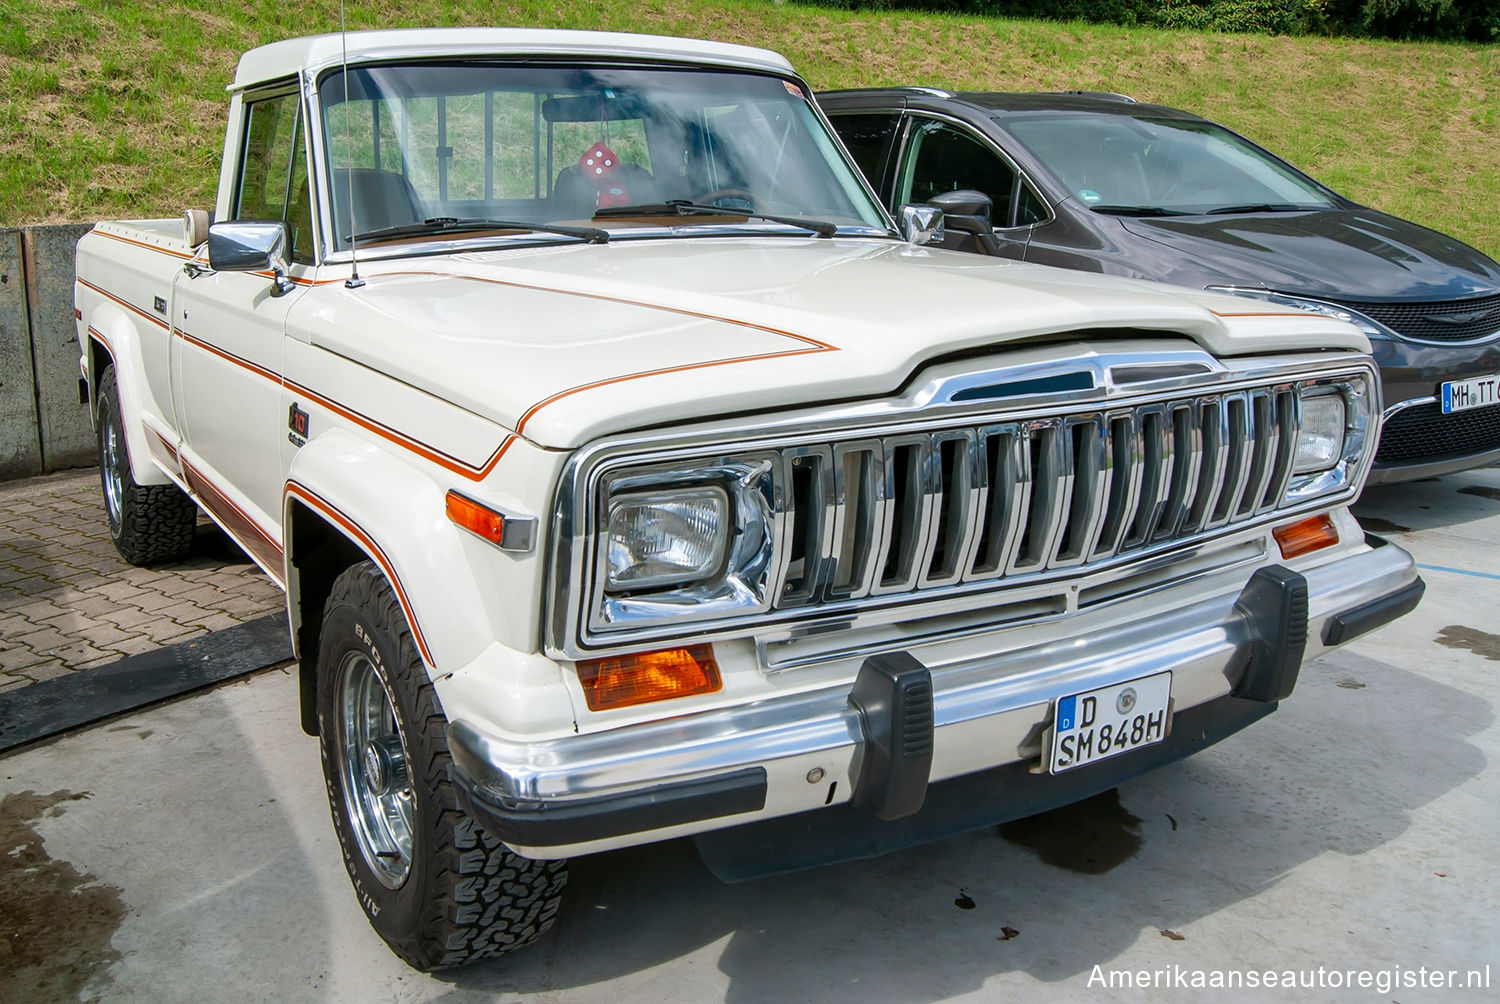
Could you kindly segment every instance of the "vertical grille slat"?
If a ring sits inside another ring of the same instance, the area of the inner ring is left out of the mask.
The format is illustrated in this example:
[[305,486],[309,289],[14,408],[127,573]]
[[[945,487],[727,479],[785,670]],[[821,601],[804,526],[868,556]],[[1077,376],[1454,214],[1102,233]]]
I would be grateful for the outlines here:
[[828,595],[836,598],[859,597],[867,594],[875,568],[875,558],[881,536],[885,501],[879,490],[879,478],[883,457],[879,443],[835,445],[833,453],[834,499],[835,504]]
[[1019,540],[1007,570],[1012,573],[1043,568],[1054,553],[1059,537],[1064,530],[1073,477],[1071,456],[1072,448],[1059,419],[1028,423],[1021,451],[1028,461],[1031,473],[1029,500],[1026,516],[1017,526]]
[[1190,510],[1196,491],[1202,455],[1202,433],[1197,410],[1190,404],[1176,404],[1168,410],[1166,420],[1173,447],[1173,459],[1166,503],[1162,517],[1153,535],[1153,539],[1166,539],[1177,535]]
[[870,592],[877,595],[908,591],[914,587],[921,570],[920,562],[926,548],[935,501],[928,489],[930,482],[928,471],[930,445],[926,437],[897,437],[887,443],[882,475],[885,484],[890,516],[877,561],[877,570]]
[[1183,529],[1185,533],[1201,532],[1208,524],[1223,487],[1226,471],[1228,427],[1225,403],[1220,397],[1203,402],[1199,407],[1199,414],[1202,452],[1197,489]]
[[1230,521],[1239,509],[1249,477],[1252,452],[1249,397],[1245,394],[1237,393],[1226,397],[1226,426],[1228,437],[1228,453],[1225,465],[1224,487],[1214,509],[1210,527],[1222,526]]
[[968,577],[974,579],[995,576],[1009,566],[1016,540],[1015,530],[1029,496],[1029,468],[1024,468],[1020,461],[1017,430],[1012,426],[981,428],[976,452],[984,494],[969,565]]
[[1135,414],[1122,415],[1109,418],[1109,448],[1113,470],[1109,502],[1098,543],[1090,559],[1111,557],[1121,549],[1125,533],[1132,527],[1141,491],[1143,468],[1138,450],[1138,434]]
[[1150,542],[1160,520],[1170,491],[1173,462],[1173,438],[1165,409],[1159,405],[1141,409],[1138,433],[1139,449],[1143,466],[1140,495],[1131,530],[1127,535],[1122,549],[1131,549]]
[[829,570],[836,510],[831,447],[807,447],[787,451],[789,474],[785,532],[790,540],[780,592],[780,605],[786,606],[809,602],[817,598],[824,576]]
[[980,491],[978,485],[976,449],[977,437],[974,432],[966,430],[958,433],[938,435],[931,459],[931,474],[935,481],[932,487],[936,498],[933,523],[924,561],[925,570],[921,578],[921,587],[953,584],[962,578],[976,533]]
[[1111,479],[1113,475],[1108,432],[1108,418],[1098,416],[1075,421],[1070,426],[1074,472],[1067,529],[1049,567],[1065,567],[1080,564],[1093,552],[1103,528],[1108,509]]
[[1300,399],[1296,391],[1290,388],[1282,388],[1275,392],[1273,406],[1279,432],[1279,438],[1266,493],[1257,512],[1265,512],[1274,508],[1285,495],[1292,476],[1295,456],[1295,450],[1300,430]]
[[1249,475],[1245,491],[1235,512],[1236,519],[1252,516],[1259,508],[1272,473],[1272,463],[1277,443],[1277,432],[1273,418],[1270,396],[1265,390],[1254,390],[1249,395],[1252,449]]

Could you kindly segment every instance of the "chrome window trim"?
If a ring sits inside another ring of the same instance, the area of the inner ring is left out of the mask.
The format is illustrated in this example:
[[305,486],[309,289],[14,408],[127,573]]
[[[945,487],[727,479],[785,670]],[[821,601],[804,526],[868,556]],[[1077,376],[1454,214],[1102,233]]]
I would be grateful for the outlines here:
[[[1187,394],[1251,400],[1254,391],[1362,378],[1378,402],[1378,374],[1368,356],[1329,353],[1219,362],[1201,352],[1104,354],[1091,350],[1066,359],[1054,358],[976,371],[972,362],[939,367],[898,397],[776,415],[747,432],[744,420],[706,423],[690,431],[662,430],[604,438],[577,451],[566,463],[558,483],[551,520],[544,634],[545,651],[554,659],[575,660],[640,649],[655,643],[694,643],[799,630],[841,630],[993,605],[997,593],[1008,601],[1057,592],[1059,585],[1079,576],[1082,560],[1042,571],[1018,570],[1014,549],[1001,565],[1012,578],[995,573],[918,588],[923,569],[914,565],[900,587],[880,591],[877,559],[848,596],[817,604],[776,608],[774,601],[718,619],[685,615],[671,623],[610,633],[592,630],[596,569],[591,561],[592,515],[601,478],[617,470],[713,463],[711,458],[809,448],[857,448],[859,443],[955,433],[980,426],[1003,427],[1025,422],[1056,423],[1171,402]],[[1093,583],[1129,576],[1166,553],[1261,536],[1268,525],[1350,502],[1373,461],[1376,436],[1368,434],[1354,466],[1322,484],[1315,493],[1283,505],[1263,505],[1270,469],[1260,472],[1263,494],[1243,493],[1253,510],[1228,527],[1208,509],[1204,527],[1120,554],[1115,541],[1103,557],[1096,539],[1084,575]],[[955,392],[1001,378],[1009,382],[1069,368],[1103,375],[1092,390],[1029,394],[1010,401],[953,402]],[[1110,379],[1113,363],[1144,365],[1197,356],[1197,371],[1122,387]],[[778,509],[776,589],[782,588],[787,565]],[[1166,476],[1151,486],[1154,509],[1167,503]],[[930,495],[917,533],[930,546]],[[1125,536],[1155,533],[1160,511]],[[986,502],[972,485],[969,518]],[[1233,481],[1255,477],[1247,456]],[[879,517],[895,518],[887,505]]]

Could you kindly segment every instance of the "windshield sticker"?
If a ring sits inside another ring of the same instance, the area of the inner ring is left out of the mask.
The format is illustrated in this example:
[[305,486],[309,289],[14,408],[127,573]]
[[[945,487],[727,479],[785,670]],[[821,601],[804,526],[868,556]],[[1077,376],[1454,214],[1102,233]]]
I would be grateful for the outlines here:
[[800,99],[806,100],[806,96],[802,89],[796,85],[788,81],[783,81],[783,84],[788,93]]
[[1078,192],[1081,199],[1087,203],[1093,204],[1101,201],[1101,195],[1096,191],[1089,189],[1083,189]]

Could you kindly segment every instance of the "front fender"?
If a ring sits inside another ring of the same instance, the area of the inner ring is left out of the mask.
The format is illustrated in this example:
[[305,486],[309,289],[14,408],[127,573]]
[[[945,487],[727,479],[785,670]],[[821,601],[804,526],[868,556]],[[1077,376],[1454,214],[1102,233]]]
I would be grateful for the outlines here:
[[307,506],[382,568],[398,597],[420,653],[434,679],[475,660],[496,637],[496,628],[482,600],[482,587],[462,538],[466,534],[446,517],[445,506],[446,487],[412,465],[336,428],[302,446],[290,467],[283,498],[288,574],[288,601],[294,639],[299,636],[303,620],[302,578],[296,571],[299,552],[292,519],[295,506]]

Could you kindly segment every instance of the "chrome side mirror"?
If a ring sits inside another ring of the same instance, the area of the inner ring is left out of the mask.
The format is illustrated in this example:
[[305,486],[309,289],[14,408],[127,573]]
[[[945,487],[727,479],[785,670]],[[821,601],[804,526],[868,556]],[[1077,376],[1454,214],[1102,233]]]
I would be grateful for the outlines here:
[[931,243],[940,243],[945,237],[944,215],[941,209],[929,205],[907,204],[900,208],[900,221],[902,230],[910,244],[914,246],[921,246]]
[[283,296],[296,288],[289,277],[285,253],[287,234],[285,224],[279,221],[227,221],[211,224],[208,233],[208,248],[209,266],[213,271],[260,272],[270,271],[273,275],[272,296]]

